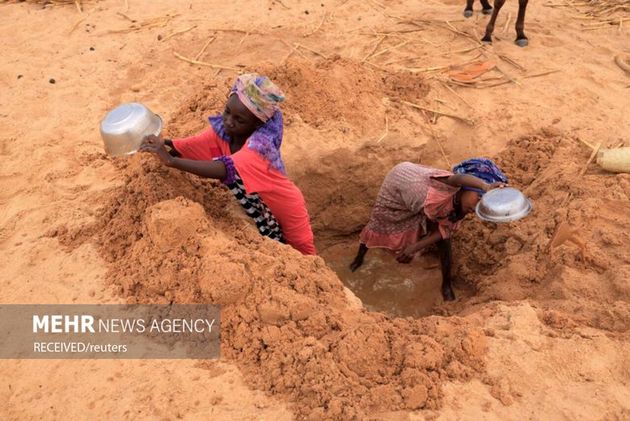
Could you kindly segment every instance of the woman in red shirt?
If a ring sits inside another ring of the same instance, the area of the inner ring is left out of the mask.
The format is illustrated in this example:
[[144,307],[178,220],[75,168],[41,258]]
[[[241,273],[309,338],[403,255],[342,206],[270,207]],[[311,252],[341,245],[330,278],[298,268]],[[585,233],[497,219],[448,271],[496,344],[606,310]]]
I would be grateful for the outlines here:
[[[223,114],[209,117],[210,127],[198,135],[180,139],[163,140],[156,136],[146,136],[139,150],[156,154],[165,165],[203,177],[219,179],[229,188],[246,212],[255,222],[260,234],[290,245],[302,253],[312,255],[316,254],[310,222],[304,198],[298,187],[287,178],[280,152],[283,130],[282,114],[277,104],[285,99],[281,90],[266,77],[255,74],[246,74],[238,77],[225,106]],[[171,148],[170,152],[166,151],[165,145]]]

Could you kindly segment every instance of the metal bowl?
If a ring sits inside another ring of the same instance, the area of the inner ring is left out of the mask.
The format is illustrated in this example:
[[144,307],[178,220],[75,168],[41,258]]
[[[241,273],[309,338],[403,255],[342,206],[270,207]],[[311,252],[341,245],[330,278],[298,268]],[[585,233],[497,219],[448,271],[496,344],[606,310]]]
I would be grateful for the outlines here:
[[476,213],[480,219],[490,222],[499,223],[510,222],[518,220],[528,215],[531,211],[533,207],[529,199],[521,192],[514,188],[506,187],[491,190],[484,195],[478,203],[476,207]]
[[104,144],[106,152],[113,156],[118,156],[129,155],[137,152],[144,137],[151,134],[158,136],[161,132],[162,128],[162,119],[157,115],[152,112],[145,106],[139,103],[127,103],[121,105],[110,111],[100,123],[100,131]]

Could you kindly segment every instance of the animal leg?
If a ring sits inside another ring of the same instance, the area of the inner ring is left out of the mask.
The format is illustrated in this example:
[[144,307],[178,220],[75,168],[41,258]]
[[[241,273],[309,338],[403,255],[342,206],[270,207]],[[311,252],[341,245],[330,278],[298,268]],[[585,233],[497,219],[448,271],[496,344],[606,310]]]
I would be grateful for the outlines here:
[[498,14],[505,2],[505,0],[494,0],[494,9],[491,17],[489,22],[487,26],[485,35],[482,39],[483,42],[492,43],[492,35]]
[[[473,14],[473,4],[474,0],[466,0],[466,6],[464,12],[464,16],[467,18],[471,17]],[[483,0],[486,1],[488,0]]]
[[491,14],[493,9],[488,0],[481,0],[482,8],[482,13],[485,15],[489,15]]
[[519,8],[518,15],[515,27],[517,35],[515,42],[518,46],[523,47],[528,46],[528,39],[524,32],[524,25],[526,9],[529,0],[519,0]]

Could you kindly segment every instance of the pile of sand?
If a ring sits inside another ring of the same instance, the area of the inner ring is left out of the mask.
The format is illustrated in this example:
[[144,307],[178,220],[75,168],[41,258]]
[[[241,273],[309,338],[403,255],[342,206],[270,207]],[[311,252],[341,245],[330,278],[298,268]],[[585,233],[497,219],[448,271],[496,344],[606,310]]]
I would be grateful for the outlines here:
[[[439,407],[442,383],[447,380],[467,379],[484,368],[485,333],[469,321],[456,317],[392,318],[380,313],[370,313],[351,303],[341,281],[319,257],[305,257],[289,247],[259,236],[250,222],[243,217],[230,194],[216,182],[201,179],[164,167],[154,157],[138,155],[115,163],[124,175],[124,184],[105,195],[95,224],[72,230],[59,228],[49,233],[71,248],[93,237],[110,267],[108,279],[129,303],[214,303],[222,305],[222,355],[238,364],[252,386],[290,398],[298,415],[312,418],[365,416],[371,412]],[[619,216],[629,210],[630,177],[626,175],[579,175],[590,151],[575,139],[545,131],[513,141],[497,160],[514,184],[535,201],[535,213],[516,224],[503,225],[468,223],[456,237],[456,275],[476,288],[476,296],[435,311],[453,314],[492,300],[512,301],[526,299],[536,303],[543,321],[556,329],[586,325],[619,333],[628,330],[628,250],[623,247],[629,235],[618,228]],[[375,191],[386,169],[414,149],[367,144],[363,149],[381,157],[373,167],[366,165],[371,153],[360,154],[353,164],[342,154],[325,161],[329,170],[304,176],[303,190],[316,216],[316,235],[347,236],[363,223],[371,205],[372,194],[364,194],[367,188]],[[181,134],[192,131],[221,100],[224,87],[208,86],[183,106],[170,130]],[[561,220],[581,228],[589,249],[583,262],[569,245],[561,246],[551,258],[546,245]],[[296,65],[276,69],[289,80],[288,91],[315,76]],[[351,177],[342,192],[330,179],[345,173]],[[427,149],[423,144],[415,149],[419,157]],[[322,105],[339,106],[327,100]]]
[[[111,264],[108,278],[131,303],[214,303],[222,305],[222,355],[239,365],[253,386],[289,397],[300,415],[314,418],[364,416],[372,411],[435,408],[440,404],[441,384],[448,379],[466,379],[483,368],[485,338],[482,331],[459,318],[392,319],[380,313],[369,313],[350,304],[341,282],[320,257],[304,257],[289,247],[261,237],[250,224],[231,215],[228,193],[209,182],[196,179],[161,167],[152,157],[134,156],[122,170],[127,175],[124,187],[112,191],[97,224],[87,230],[95,233],[101,253]],[[66,245],[77,244],[65,238]]]
[[[510,178],[510,184],[521,189],[534,201],[534,212],[527,218],[512,224],[467,223],[456,238],[457,276],[473,284],[477,291],[474,303],[496,300],[511,301],[527,299],[541,307],[541,319],[555,327],[576,326],[587,326],[618,332],[626,332],[630,326],[630,286],[628,282],[630,271],[630,235],[624,225],[630,210],[630,175],[606,173],[591,165],[585,175],[580,175],[592,151],[576,139],[554,132],[544,131],[512,141],[496,161]],[[583,260],[578,247],[568,242],[553,250],[549,249],[550,239],[561,222],[568,223],[586,245],[586,252]]]

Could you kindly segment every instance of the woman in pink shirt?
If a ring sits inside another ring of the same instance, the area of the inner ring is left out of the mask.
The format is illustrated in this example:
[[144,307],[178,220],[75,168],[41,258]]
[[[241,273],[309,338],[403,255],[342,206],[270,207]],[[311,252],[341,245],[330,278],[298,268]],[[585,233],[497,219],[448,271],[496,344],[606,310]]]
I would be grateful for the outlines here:
[[409,263],[416,253],[433,244],[437,244],[440,255],[443,282],[441,289],[444,300],[449,301],[455,298],[451,285],[451,249],[450,236],[459,226],[462,219],[474,210],[481,196],[490,189],[503,186],[509,181],[492,160],[481,158],[474,158],[462,162],[453,168],[453,172],[446,171],[408,162],[399,163],[385,176],[369,221],[360,234],[360,245],[357,255],[349,267],[353,272],[360,267],[369,248],[386,248],[396,253],[398,262]]
[[[146,136],[139,150],[156,154],[165,165],[203,177],[219,179],[229,188],[246,212],[254,221],[261,235],[290,245],[302,253],[310,255],[316,254],[310,222],[304,198],[299,189],[287,178],[280,152],[283,130],[283,118],[277,104],[285,99],[280,89],[266,77],[255,74],[246,74],[238,77],[225,106],[223,114],[209,117],[210,127],[198,135],[180,139],[163,140],[155,136]],[[171,148],[170,152],[166,150],[165,145]]]

